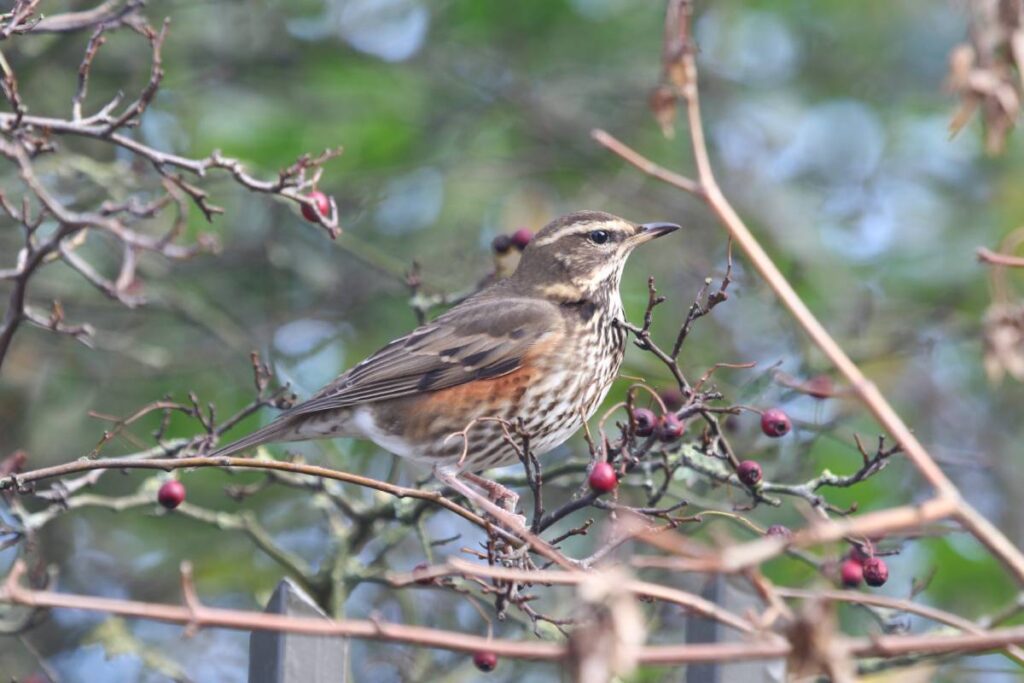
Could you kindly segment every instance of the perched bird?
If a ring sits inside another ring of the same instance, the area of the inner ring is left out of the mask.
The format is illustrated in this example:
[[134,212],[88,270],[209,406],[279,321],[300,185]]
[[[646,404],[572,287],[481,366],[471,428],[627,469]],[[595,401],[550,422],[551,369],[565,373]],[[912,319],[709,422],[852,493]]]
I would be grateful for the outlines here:
[[265,443],[343,437],[366,438],[394,454],[432,466],[437,478],[497,514],[466,481],[497,499],[509,492],[474,473],[519,461],[516,451],[505,439],[500,419],[512,424],[521,419],[534,453],[539,456],[564,442],[593,414],[609,390],[622,362],[626,341],[619,287],[625,261],[635,247],[679,228],[671,223],[636,224],[603,212],[577,211],[552,221],[530,240],[514,273],[480,291],[432,321],[390,343],[263,428],[211,454],[220,457]]

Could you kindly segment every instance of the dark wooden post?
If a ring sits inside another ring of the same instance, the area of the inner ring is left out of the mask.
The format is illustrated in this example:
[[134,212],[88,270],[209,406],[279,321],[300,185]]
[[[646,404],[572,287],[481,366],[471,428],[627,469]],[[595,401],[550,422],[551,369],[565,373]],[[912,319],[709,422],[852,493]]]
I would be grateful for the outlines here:
[[[335,637],[311,636],[255,630],[250,637],[249,683],[347,683],[347,656],[349,643],[347,639]],[[304,591],[290,579],[286,578],[280,581],[265,610],[268,613],[308,617],[314,616],[327,617]]]
[[[781,683],[786,680],[785,660],[781,660],[698,664],[687,666],[685,682],[690,683]],[[702,597],[736,614],[743,614],[749,609],[763,609],[760,599],[745,586],[741,588],[727,577],[719,576],[708,582],[701,592]],[[686,639],[688,643],[738,642],[743,640],[742,634],[713,620],[694,618],[688,621]]]

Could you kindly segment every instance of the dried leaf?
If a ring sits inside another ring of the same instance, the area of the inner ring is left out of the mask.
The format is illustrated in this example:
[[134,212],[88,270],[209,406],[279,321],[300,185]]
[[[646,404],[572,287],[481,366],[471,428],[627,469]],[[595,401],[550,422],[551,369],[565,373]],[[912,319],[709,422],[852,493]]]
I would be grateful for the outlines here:
[[977,108],[979,102],[978,98],[972,95],[963,96],[960,106],[954,114],[948,126],[951,138],[956,136],[960,131],[970,120]]
[[947,77],[947,88],[955,93],[965,87],[970,73],[973,68],[975,63],[976,55],[973,47],[968,44],[961,44],[954,47],[949,56],[949,73]]
[[1021,26],[1021,8],[1019,0],[1005,2],[977,2],[972,4],[971,43],[956,45],[950,53],[946,89],[961,99],[949,125],[951,135],[955,136],[981,107],[984,123],[985,149],[990,154],[998,154],[1004,149],[1007,136],[1014,126],[1020,111],[1024,78],[1020,65],[1024,57],[1024,33]]
[[677,58],[665,64],[665,79],[681,90],[686,87],[689,81],[687,70],[682,60]]
[[677,98],[672,89],[664,85],[659,85],[652,92],[649,98],[649,106],[661,128],[663,135],[668,139],[673,139],[675,135],[674,123],[677,112]]
[[1024,381],[1024,306],[1017,304],[994,303],[988,308],[983,319],[982,336],[984,353],[983,361],[986,374],[991,384],[999,384],[1007,373],[1017,381]]
[[577,596],[584,612],[577,621],[581,625],[574,630],[569,640],[570,666],[576,681],[610,681],[613,676],[627,676],[635,669],[640,649],[647,638],[643,616],[634,595],[625,588],[629,576],[619,568],[588,574],[577,588]]
[[855,669],[847,651],[842,647],[835,614],[835,605],[825,601],[815,600],[807,603],[796,620],[786,632],[792,647],[787,663],[787,673],[793,679],[798,679],[823,675],[835,683],[852,683],[856,680]]

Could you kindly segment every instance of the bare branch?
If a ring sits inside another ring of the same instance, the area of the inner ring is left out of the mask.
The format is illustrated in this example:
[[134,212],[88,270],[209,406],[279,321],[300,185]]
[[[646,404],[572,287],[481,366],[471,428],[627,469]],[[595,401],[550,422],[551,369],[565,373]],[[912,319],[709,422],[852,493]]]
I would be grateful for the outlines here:
[[984,247],[979,247],[976,252],[979,261],[988,264],[1012,267],[1024,267],[1024,258],[996,252]]
[[722,193],[712,169],[701,117],[695,51],[690,33],[691,0],[670,0],[666,21],[665,77],[685,104],[690,135],[690,143],[698,173],[697,183],[662,168],[603,131],[592,133],[598,142],[644,172],[702,199],[716,216],[729,234],[807,334],[848,381],[852,389],[882,426],[899,444],[920,473],[937,491],[939,507],[954,515],[1006,565],[1020,583],[1024,583],[1024,555],[994,526],[968,504],[873,382],[869,380],[812,313]]

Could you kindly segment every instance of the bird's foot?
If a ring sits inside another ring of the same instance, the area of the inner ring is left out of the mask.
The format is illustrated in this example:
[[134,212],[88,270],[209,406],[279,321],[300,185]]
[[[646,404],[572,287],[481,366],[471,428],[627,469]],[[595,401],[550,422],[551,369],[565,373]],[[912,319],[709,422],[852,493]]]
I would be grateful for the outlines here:
[[[546,541],[527,528],[525,517],[495,504],[489,497],[482,494],[462,479],[466,474],[450,467],[434,467],[434,473],[438,480],[462,495],[497,521],[499,525],[497,529],[502,535],[514,541],[523,541],[526,545],[561,567],[571,570],[579,568],[578,564],[563,555]],[[470,474],[470,479],[475,479],[477,487],[483,481],[490,485],[487,489],[496,488],[511,494],[505,487]],[[503,500],[511,499],[513,506],[519,497],[512,493],[511,497],[506,495]]]
[[[496,520],[508,531],[520,538],[525,538],[524,532],[529,533],[524,515],[515,513],[519,495],[500,484],[471,473],[461,473],[445,468],[434,468],[435,476],[444,484],[457,491]],[[476,490],[474,486],[485,492],[486,496]],[[475,485],[470,486],[467,481]]]
[[[491,501],[512,513],[515,513],[519,500],[519,494],[509,489],[500,483],[469,472],[464,472],[462,477],[485,492]],[[516,515],[522,517],[525,524],[525,516]]]

